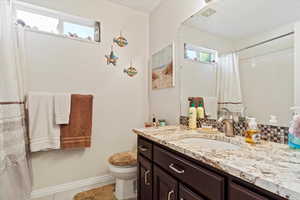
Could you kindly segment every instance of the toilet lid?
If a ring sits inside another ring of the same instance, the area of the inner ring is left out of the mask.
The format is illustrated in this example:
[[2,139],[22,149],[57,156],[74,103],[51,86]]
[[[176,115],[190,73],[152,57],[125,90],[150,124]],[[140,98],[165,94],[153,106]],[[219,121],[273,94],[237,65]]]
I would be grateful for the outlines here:
[[109,162],[111,165],[118,166],[133,166],[137,164],[137,154],[133,152],[122,152],[124,153],[119,153],[115,154],[109,158]]

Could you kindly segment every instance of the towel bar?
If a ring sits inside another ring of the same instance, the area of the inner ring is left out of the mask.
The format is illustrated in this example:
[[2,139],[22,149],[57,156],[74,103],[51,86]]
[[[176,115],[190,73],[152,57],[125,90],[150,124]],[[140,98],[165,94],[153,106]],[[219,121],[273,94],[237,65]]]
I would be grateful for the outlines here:
[[24,102],[0,102],[0,105],[5,105],[18,104],[24,104]]

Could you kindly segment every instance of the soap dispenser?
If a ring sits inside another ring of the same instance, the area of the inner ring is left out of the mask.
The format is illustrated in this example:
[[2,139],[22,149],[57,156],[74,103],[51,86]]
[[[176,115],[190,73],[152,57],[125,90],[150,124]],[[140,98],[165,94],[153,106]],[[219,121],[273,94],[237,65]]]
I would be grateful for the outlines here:
[[298,113],[300,112],[296,112],[298,108],[293,108],[294,111],[295,109],[295,115],[293,117],[293,121],[292,119],[291,125],[289,129],[288,142],[289,147],[293,149],[300,149],[300,115]]
[[251,144],[255,144],[259,143],[261,139],[261,135],[257,125],[256,119],[254,118],[249,118],[248,127],[246,131],[245,132],[245,138],[246,138],[245,140],[246,142]]
[[195,105],[196,104],[192,103],[189,109],[189,128],[192,129],[197,129],[197,111],[195,107]]

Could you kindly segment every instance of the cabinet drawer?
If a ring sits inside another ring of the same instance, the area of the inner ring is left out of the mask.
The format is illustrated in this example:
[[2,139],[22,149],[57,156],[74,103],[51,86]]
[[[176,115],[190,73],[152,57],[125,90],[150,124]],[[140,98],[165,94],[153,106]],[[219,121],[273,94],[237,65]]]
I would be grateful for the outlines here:
[[236,200],[240,199],[245,200],[268,200],[268,198],[262,196],[242,186],[238,185],[234,183],[230,183],[229,190],[229,200]]
[[152,160],[152,147],[153,147],[152,143],[146,140],[141,137],[139,137],[138,140],[138,152],[147,158],[151,160]]
[[204,196],[211,200],[224,200],[224,178],[221,176],[196,165],[191,162],[179,157],[178,156],[163,149],[155,145],[153,148],[153,153],[154,161],[163,168],[183,182],[194,188],[198,192]]
[[179,200],[206,200],[203,198],[191,191],[189,189],[182,185],[180,185],[179,190]]

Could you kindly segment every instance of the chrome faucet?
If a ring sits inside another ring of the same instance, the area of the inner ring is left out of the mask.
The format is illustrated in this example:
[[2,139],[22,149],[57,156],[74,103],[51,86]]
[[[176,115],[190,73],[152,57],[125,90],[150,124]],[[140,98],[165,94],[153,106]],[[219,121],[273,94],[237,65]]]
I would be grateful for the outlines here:
[[[225,108],[222,108],[220,109],[226,112],[226,117],[223,116],[218,119],[218,123],[219,123],[223,124],[224,122],[224,132],[227,137],[233,137],[235,136],[234,129],[234,125],[233,114],[229,109]],[[227,119],[228,114],[229,116]]]

